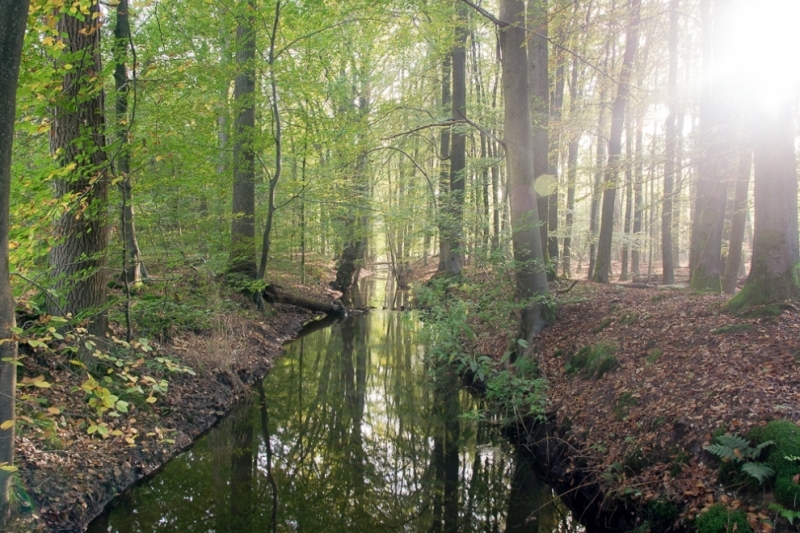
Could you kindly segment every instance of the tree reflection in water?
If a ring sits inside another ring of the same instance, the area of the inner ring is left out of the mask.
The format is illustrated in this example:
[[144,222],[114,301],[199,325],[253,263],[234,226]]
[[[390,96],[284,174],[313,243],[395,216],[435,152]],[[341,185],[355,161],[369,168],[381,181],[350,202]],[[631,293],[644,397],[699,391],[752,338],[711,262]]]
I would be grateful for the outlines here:
[[[162,473],[131,492],[93,531],[162,531],[235,533],[256,531],[341,532],[504,532],[508,515],[510,531],[552,531],[559,528],[547,500],[551,497],[519,462],[489,424],[459,416],[478,407],[476,400],[459,388],[458,377],[448,368],[429,368],[417,339],[421,324],[412,313],[376,312],[346,319],[291,343],[249,405],[242,407],[188,451],[169,464]],[[373,290],[369,284],[360,296]]]

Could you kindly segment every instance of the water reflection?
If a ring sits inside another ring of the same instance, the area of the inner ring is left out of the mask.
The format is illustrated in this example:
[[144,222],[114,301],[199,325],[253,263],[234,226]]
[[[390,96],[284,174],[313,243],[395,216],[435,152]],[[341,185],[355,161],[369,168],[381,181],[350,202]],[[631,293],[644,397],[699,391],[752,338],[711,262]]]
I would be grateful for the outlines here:
[[[188,451],[169,464],[161,474],[127,494],[109,514],[95,523],[90,531],[161,531],[242,533],[254,531],[339,532],[494,532],[507,531],[552,531],[556,529],[549,489],[541,488],[524,462],[515,457],[489,424],[459,416],[478,407],[475,399],[460,389],[457,377],[446,368],[432,369],[425,363],[424,348],[416,341],[421,324],[412,313],[378,311],[349,318],[294,341],[251,400]],[[360,295],[375,290],[374,284],[366,284]]]

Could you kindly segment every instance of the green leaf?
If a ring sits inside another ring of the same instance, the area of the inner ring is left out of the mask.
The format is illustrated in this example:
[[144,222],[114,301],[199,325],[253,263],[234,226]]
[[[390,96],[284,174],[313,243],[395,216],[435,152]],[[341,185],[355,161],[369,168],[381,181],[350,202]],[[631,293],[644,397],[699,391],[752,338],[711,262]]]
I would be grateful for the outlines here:
[[129,403],[125,401],[120,400],[116,402],[116,410],[123,413],[127,413],[128,409]]
[[771,477],[775,474],[775,471],[764,463],[748,462],[743,464],[741,470],[758,480],[759,484]]
[[524,339],[517,339],[517,344],[523,348],[523,349],[527,349],[528,348],[528,344],[526,340]]

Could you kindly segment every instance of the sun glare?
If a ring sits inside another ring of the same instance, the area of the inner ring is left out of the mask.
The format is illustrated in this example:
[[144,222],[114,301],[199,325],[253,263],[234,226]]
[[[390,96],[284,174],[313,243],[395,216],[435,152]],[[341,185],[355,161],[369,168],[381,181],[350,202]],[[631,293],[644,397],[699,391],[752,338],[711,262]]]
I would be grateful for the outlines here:
[[734,21],[734,31],[730,33],[733,64],[741,71],[733,78],[739,80],[752,102],[767,111],[775,111],[797,94],[800,87],[800,0],[744,0],[740,5]]

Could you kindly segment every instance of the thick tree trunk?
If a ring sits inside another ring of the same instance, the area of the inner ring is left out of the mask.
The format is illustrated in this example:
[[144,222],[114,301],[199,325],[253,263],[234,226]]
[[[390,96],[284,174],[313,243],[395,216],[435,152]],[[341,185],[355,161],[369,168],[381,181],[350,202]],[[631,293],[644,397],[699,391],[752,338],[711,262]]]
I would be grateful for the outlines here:
[[792,105],[788,102],[776,113],[762,112],[756,118],[753,135],[754,181],[754,223],[753,254],[750,272],[743,289],[726,304],[729,311],[736,312],[751,307],[800,298],[799,270],[800,252],[798,248],[798,205],[797,200],[798,182],[794,135]]
[[[466,145],[466,134],[463,128],[455,128],[452,133],[452,142],[450,156],[450,190],[448,198],[448,230],[449,252],[445,266],[445,271],[452,275],[460,275],[464,256],[463,219],[463,210],[465,199]],[[452,57],[453,94],[452,105],[452,120],[462,120],[466,118],[466,42],[468,34],[467,26],[467,7],[461,0],[456,0],[457,19]]]
[[662,284],[672,284],[674,280],[673,247],[673,201],[675,174],[675,162],[677,135],[676,123],[677,119],[678,29],[678,12],[680,0],[670,0],[669,58],[668,88],[669,92],[669,113],[665,125],[665,134],[666,138],[663,191],[662,226]]
[[746,217],[748,208],[748,192],[753,160],[753,152],[749,145],[742,148],[736,182],[734,204],[732,212],[732,217],[728,256],[723,281],[723,291],[727,294],[734,295],[736,288],[740,265],[742,261],[742,248],[745,230]]
[[721,292],[722,267],[721,258],[722,236],[727,198],[727,182],[735,173],[736,158],[732,156],[731,146],[735,146],[736,121],[739,115],[733,100],[737,81],[733,72],[729,72],[722,64],[730,58],[729,39],[734,38],[728,25],[734,5],[733,0],[715,0],[713,32],[711,42],[713,65],[706,65],[709,59],[704,49],[704,77],[708,76],[714,84],[705,90],[701,108],[701,136],[704,150],[697,187],[697,217],[693,220],[691,276],[690,289]]
[[525,44],[527,37],[525,28],[524,5],[521,0],[500,0],[500,18],[511,24],[501,29],[499,39],[502,52],[502,79],[505,98],[505,138],[508,172],[508,195],[510,199],[510,213],[513,236],[512,240],[516,269],[516,296],[518,301],[526,305],[522,310],[520,325],[520,337],[531,345],[532,338],[547,324],[543,314],[544,299],[549,292],[543,260],[541,233],[536,225],[538,221],[537,198],[533,188],[534,168],[533,164],[530,104],[528,89],[528,65]]
[[69,60],[73,66],[64,77],[62,88],[51,129],[51,150],[61,167],[65,169],[65,175],[54,180],[56,198],[67,198],[72,202],[79,198],[80,206],[74,206],[56,221],[54,229],[59,242],[51,250],[49,259],[59,300],[48,304],[51,314],[68,314],[86,316],[90,319],[89,331],[96,335],[104,335],[107,327],[106,299],[107,227],[107,205],[108,183],[105,150],[103,88],[96,80],[101,72],[100,41],[100,3],[92,2],[85,16],[79,10],[75,17],[65,13],[58,18],[57,29],[64,38],[66,47],[61,61]]
[[638,45],[641,0],[631,0],[630,7],[630,20],[626,34],[626,42],[617,94],[612,111],[612,122],[609,143],[609,153],[605,176],[605,186],[603,197],[602,217],[597,257],[593,279],[598,282],[609,283],[609,272],[611,264],[611,254],[614,218],[614,206],[616,199],[616,191],[618,186],[619,164],[621,149],[621,139],[624,126],[625,109],[629,93],[629,86],[633,63]]
[[527,41],[529,69],[529,86],[531,102],[533,166],[535,183],[541,181],[546,185],[536,184],[538,217],[545,264],[551,259],[548,255],[549,214],[551,187],[547,184],[553,178],[547,174],[550,170],[549,157],[550,146],[549,141],[550,86],[549,79],[548,28],[548,17],[546,0],[528,0],[528,26],[530,30]]
[[346,309],[340,302],[336,301],[327,302],[314,300],[282,291],[273,285],[268,285],[263,292],[263,296],[267,299],[276,302],[292,305],[313,311],[329,314],[341,315],[346,313]]
[[[17,342],[10,340],[13,335],[11,329],[15,327],[15,305],[9,277],[9,249],[11,169],[12,146],[14,137],[16,94],[22,48],[28,13],[29,0],[0,0],[0,337],[4,342],[0,346],[0,423],[15,419],[15,407]],[[13,425],[7,429],[0,429],[0,465],[13,466],[15,429]],[[0,469],[0,525],[7,520],[9,508],[9,493],[11,486],[11,473]]]
[[116,110],[118,152],[117,159],[117,168],[122,179],[120,185],[122,196],[122,208],[121,217],[125,251],[125,264],[123,275],[127,284],[138,285],[147,275],[136,235],[132,197],[132,182],[130,174],[130,158],[128,138],[129,123],[128,110],[128,97],[131,81],[128,77],[126,64],[130,38],[129,5],[128,0],[120,0],[116,9],[116,23],[114,32],[115,42],[114,54],[115,64],[114,74],[116,93],[115,112]]
[[243,274],[254,280],[257,276],[256,263],[255,218],[255,166],[253,146],[255,134],[255,94],[256,90],[255,75],[256,39],[255,18],[256,8],[253,0],[239,0],[238,7],[235,49],[235,56],[238,72],[234,82],[234,102],[235,112],[233,136],[233,193],[231,246],[229,261],[229,268],[231,272]]

